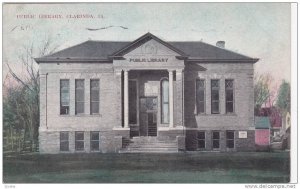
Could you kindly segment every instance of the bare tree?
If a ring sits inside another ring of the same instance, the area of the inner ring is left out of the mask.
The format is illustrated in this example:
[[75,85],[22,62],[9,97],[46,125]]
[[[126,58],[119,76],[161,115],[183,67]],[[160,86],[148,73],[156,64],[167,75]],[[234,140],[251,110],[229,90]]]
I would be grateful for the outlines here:
[[255,110],[256,112],[261,108],[264,103],[266,105],[268,102],[270,107],[274,103],[274,97],[276,94],[276,90],[273,90],[271,87],[272,81],[273,79],[271,75],[270,74],[260,75],[256,74],[254,80],[254,94],[255,106]]
[[[24,74],[20,74],[12,69],[7,60],[6,64],[10,75],[23,87],[22,91],[22,95],[17,98],[22,98],[22,101],[18,101],[13,104],[15,113],[19,120],[19,121],[23,123],[24,135],[24,139],[23,148],[27,148],[26,144],[29,142],[30,146],[30,150],[34,150],[37,148],[38,140],[39,114],[39,73],[38,66],[33,58],[44,56],[44,55],[53,53],[58,47],[58,46],[53,47],[51,38],[49,36],[39,48],[35,48],[33,43],[29,45],[23,47],[22,53],[18,57],[18,65],[22,65],[23,70],[22,70]],[[10,86],[6,86],[7,88],[12,87]]]

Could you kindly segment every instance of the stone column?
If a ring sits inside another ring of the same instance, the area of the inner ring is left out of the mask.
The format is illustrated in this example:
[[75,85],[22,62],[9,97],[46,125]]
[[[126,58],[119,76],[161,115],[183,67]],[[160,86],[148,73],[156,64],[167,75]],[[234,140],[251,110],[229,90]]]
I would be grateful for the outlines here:
[[174,108],[173,93],[173,70],[169,70],[169,126],[170,128],[174,127]]
[[183,71],[182,69],[178,69],[177,71],[176,69],[176,78],[175,85],[174,102],[174,113],[175,115],[174,120],[175,126],[183,126]]
[[124,128],[128,128],[130,126],[128,125],[129,121],[128,122],[129,113],[128,108],[129,104],[128,101],[129,103],[128,92],[129,92],[128,89],[128,70],[124,70]]
[[115,107],[117,111],[116,118],[116,123],[115,127],[122,127],[122,115],[123,117],[122,110],[122,78],[122,70],[117,69],[116,71],[115,69],[115,80],[116,96],[116,102],[114,102],[116,107]]

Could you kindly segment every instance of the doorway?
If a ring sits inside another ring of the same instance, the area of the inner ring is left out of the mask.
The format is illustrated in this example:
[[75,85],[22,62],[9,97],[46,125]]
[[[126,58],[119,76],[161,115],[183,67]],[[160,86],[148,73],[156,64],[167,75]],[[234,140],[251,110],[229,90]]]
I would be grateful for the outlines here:
[[140,127],[139,132],[140,130],[140,136],[157,136],[157,97],[141,97],[140,100]]

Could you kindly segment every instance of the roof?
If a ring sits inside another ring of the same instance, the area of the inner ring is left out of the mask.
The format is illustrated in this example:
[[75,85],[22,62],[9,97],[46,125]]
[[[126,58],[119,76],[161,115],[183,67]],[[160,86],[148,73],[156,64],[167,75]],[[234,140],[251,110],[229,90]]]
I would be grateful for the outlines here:
[[261,117],[255,116],[255,128],[258,129],[269,129],[270,127],[270,122],[269,117]]
[[281,128],[282,126],[282,116],[279,109],[275,107],[265,107],[260,109],[258,114],[256,115],[261,116],[269,117],[270,122],[271,126],[271,127],[276,128]]
[[254,63],[258,61],[258,59],[253,58],[230,51],[226,49],[217,47],[209,44],[198,41],[199,42],[184,41],[186,42],[166,42],[158,38],[150,33],[147,33],[133,42],[101,41],[94,41],[90,40],[43,57],[34,59],[39,63],[44,62],[78,61],[94,61],[99,62],[104,61],[112,61],[112,57],[113,58],[117,56],[122,56],[132,49],[132,48],[136,48],[135,45],[139,45],[144,42],[150,39],[156,40],[191,61],[217,61],[246,62],[250,62]]

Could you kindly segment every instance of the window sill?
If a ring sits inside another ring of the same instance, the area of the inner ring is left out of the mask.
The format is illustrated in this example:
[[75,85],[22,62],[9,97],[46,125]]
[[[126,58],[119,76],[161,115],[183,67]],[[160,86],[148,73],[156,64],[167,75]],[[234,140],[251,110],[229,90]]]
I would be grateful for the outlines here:
[[58,115],[61,117],[102,117],[102,114],[77,114],[75,115]]
[[102,117],[102,114],[96,113],[98,114],[92,114],[84,115],[84,116],[97,117]]
[[75,150],[74,154],[75,153],[81,153],[85,152],[84,148],[83,150]]
[[102,151],[98,150],[91,150],[90,153],[100,153]]
[[199,114],[195,114],[195,116],[200,116],[198,117],[203,116],[237,116],[237,114],[236,113],[232,113],[218,114],[210,114],[203,113]]
[[162,123],[157,126],[161,127],[169,127],[169,123]]
[[59,114],[59,116],[64,117],[69,117],[71,115],[69,114]]

